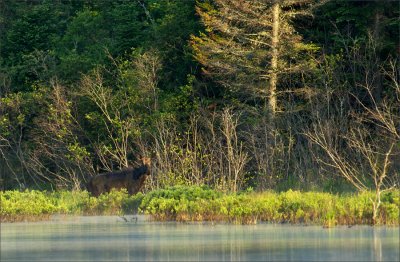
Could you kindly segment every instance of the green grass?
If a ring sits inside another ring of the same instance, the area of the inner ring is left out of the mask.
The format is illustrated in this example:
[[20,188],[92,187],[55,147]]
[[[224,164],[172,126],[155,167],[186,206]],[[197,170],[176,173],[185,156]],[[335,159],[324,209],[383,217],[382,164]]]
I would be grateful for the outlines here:
[[0,212],[2,222],[46,220],[53,214],[80,215],[118,215],[137,212],[140,203],[143,197],[142,193],[133,196],[129,196],[126,191],[113,191],[108,194],[104,194],[97,198],[89,196],[88,191],[57,191],[53,192],[32,190],[27,190],[22,192],[16,191],[10,191],[0,192],[0,199],[1,203]]
[[[127,191],[113,191],[109,194],[102,195],[98,198],[90,197],[86,191],[75,192],[63,191],[54,192],[38,191],[10,191],[0,192],[1,206],[0,212],[2,221],[27,221],[43,219],[48,219],[51,214],[90,215],[116,215],[139,213],[150,215],[152,219],[160,221],[211,221],[244,224],[253,224],[261,222],[318,224],[326,226],[364,224],[372,224],[372,204],[373,192],[358,194],[346,194],[342,195],[316,192],[289,191],[280,193],[272,192],[244,192],[237,194],[226,194],[204,187],[191,186],[193,187],[176,186],[171,188],[153,191],[144,195],[140,193],[134,196],[128,196]],[[379,224],[390,225],[399,225],[400,190],[383,193],[379,216]]]
[[[181,187],[174,187],[169,189],[159,190],[151,192],[144,197],[140,206],[140,211],[151,216],[156,220],[197,221],[226,221],[232,223],[249,224],[261,222],[318,224],[329,226],[341,224],[349,225],[356,224],[372,224],[372,203],[370,199],[374,196],[371,192],[359,194],[334,195],[329,193],[290,191],[280,193],[270,192],[255,193],[251,192],[239,194],[221,194],[211,190],[198,187],[187,188]],[[384,194],[379,219],[379,224],[399,225],[399,191],[395,191]]]

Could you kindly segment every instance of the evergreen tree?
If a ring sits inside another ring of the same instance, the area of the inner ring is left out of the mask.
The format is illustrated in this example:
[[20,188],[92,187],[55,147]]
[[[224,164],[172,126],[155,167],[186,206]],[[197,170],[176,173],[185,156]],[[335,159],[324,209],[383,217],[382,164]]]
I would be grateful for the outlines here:
[[213,1],[199,1],[197,5],[197,11],[206,28],[206,32],[192,38],[192,46],[195,52],[195,57],[203,66],[203,72],[226,88],[227,94],[233,96],[238,99],[243,98],[267,105],[273,114],[282,109],[282,104],[278,104],[279,92],[294,92],[304,87],[301,80],[309,69],[310,65],[308,55],[318,50],[314,45],[304,43],[302,37],[297,33],[293,24],[294,19],[300,16],[309,15],[308,9],[312,6],[312,1],[308,0],[289,1],[253,0],[215,0]]

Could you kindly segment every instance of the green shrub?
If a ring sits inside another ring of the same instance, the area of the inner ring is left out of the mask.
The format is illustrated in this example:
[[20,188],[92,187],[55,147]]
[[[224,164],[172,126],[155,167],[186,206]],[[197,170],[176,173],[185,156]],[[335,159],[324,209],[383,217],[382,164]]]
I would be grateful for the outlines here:
[[51,214],[89,215],[111,215],[127,213],[131,214],[137,212],[139,205],[144,195],[140,193],[133,196],[128,196],[127,191],[112,191],[108,194],[104,194],[97,198],[90,196],[87,191],[60,191],[52,192],[32,190],[27,190],[22,192],[16,191],[8,191],[0,192],[1,207],[0,208],[1,221],[12,221],[48,219]]
[[46,218],[51,214],[58,212],[59,209],[58,206],[54,205],[50,199],[46,197],[47,192],[43,192],[34,190],[30,191],[27,190],[22,192],[16,191],[6,191],[0,193],[1,208],[0,209],[1,221],[14,221],[25,220],[31,217],[38,217],[40,216]]
[[[49,215],[57,213],[61,214],[82,215],[115,215],[141,213],[149,215],[156,220],[197,221],[225,221],[233,223],[282,222],[314,224],[321,224],[329,227],[338,224],[372,224],[372,200],[374,196],[374,192],[366,192],[358,194],[335,195],[327,193],[290,191],[278,193],[272,192],[254,192],[250,190],[236,194],[225,194],[204,186],[175,186],[170,188],[157,190],[145,194],[139,193],[133,196],[129,196],[126,190],[118,191],[114,190],[97,198],[90,196],[87,191],[61,191],[53,192],[29,190],[23,192],[15,191],[0,192],[1,207],[0,209],[1,221],[10,221],[40,219],[48,219]],[[399,214],[400,190],[382,193],[379,217],[379,224],[386,224],[399,225]]]

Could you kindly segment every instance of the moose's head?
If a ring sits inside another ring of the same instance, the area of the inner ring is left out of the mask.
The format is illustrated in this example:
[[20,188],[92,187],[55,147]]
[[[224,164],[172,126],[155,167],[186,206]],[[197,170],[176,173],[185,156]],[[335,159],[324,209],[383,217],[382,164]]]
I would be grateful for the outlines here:
[[151,165],[151,158],[147,157],[143,157],[141,158],[142,164],[143,166],[147,166],[149,169]]

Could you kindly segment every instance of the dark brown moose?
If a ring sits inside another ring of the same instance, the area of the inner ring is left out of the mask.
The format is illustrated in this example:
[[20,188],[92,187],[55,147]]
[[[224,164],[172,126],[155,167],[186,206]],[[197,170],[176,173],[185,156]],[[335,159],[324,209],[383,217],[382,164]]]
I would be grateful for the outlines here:
[[130,167],[124,169],[119,171],[105,173],[97,175],[91,178],[87,184],[87,189],[92,195],[97,197],[101,194],[106,192],[110,192],[112,188],[119,189],[126,188],[130,196],[137,193],[141,190],[148,175],[150,175],[150,168],[151,162],[150,158],[142,158],[142,165],[136,168]]

